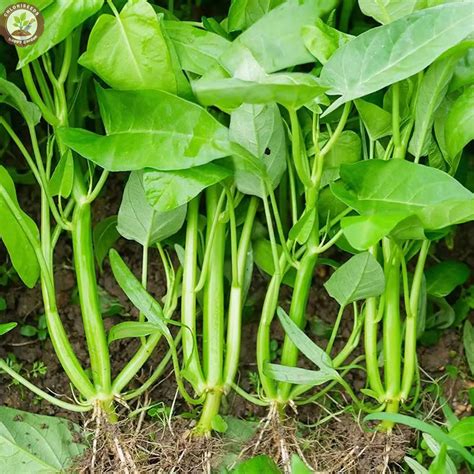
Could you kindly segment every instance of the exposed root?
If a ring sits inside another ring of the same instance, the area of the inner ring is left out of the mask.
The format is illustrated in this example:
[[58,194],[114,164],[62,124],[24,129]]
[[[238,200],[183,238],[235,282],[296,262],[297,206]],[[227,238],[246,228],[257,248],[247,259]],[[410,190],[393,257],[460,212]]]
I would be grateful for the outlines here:
[[272,458],[282,468],[285,473],[291,473],[291,459],[293,454],[297,454],[310,469],[311,467],[306,458],[303,447],[303,440],[297,436],[297,426],[295,421],[291,418],[283,418],[279,412],[277,406],[272,405],[268,414],[261,422],[260,426],[256,434],[242,450],[236,462],[259,455],[264,454]]
[[402,427],[395,427],[391,434],[384,433],[379,431],[373,432],[364,431],[353,417],[346,415],[339,421],[334,420],[327,424],[312,429],[307,440],[307,458],[316,472],[341,473],[379,473],[400,472],[401,468],[398,463],[402,461],[405,454],[411,443],[413,436],[412,430]]

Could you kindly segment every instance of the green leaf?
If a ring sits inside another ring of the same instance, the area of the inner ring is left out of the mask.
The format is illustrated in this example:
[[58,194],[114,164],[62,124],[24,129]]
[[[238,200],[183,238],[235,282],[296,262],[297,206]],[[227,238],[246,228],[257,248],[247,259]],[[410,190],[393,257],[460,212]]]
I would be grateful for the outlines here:
[[319,347],[295,324],[280,306],[277,310],[277,314],[286,334],[299,350],[304,355],[323,371],[335,378],[339,377],[337,372],[332,367],[332,361],[328,354]]
[[152,334],[160,333],[160,331],[156,324],[148,322],[129,321],[113,325],[108,334],[108,343],[110,344],[114,341],[129,338],[138,338],[148,336]]
[[316,223],[317,211],[315,208],[306,208],[302,215],[290,230],[289,234],[288,236],[290,240],[296,241],[303,246],[307,242]]
[[474,11],[471,2],[443,5],[411,14],[387,25],[368,30],[336,51],[323,68],[321,75],[321,82],[330,87],[329,93],[341,96],[326,110],[326,114],[335,109],[344,102],[364,96],[409,77],[424,69],[443,53],[465,38],[474,28]]
[[468,319],[465,323],[463,331],[463,338],[464,348],[466,356],[467,361],[472,375],[474,375],[474,327]]
[[379,23],[386,24],[396,20],[415,11],[420,0],[359,0],[359,5],[361,10],[365,15],[370,16],[377,20]]
[[[17,200],[14,184],[6,169],[0,165],[0,236],[10,256],[13,266],[24,283],[30,288],[34,287],[40,275],[40,269],[34,248],[40,248],[39,237],[39,232],[35,223],[27,214],[22,211]],[[34,240],[34,244],[28,239],[26,234],[20,223],[19,218],[24,222],[29,232]],[[11,203],[12,208],[9,207],[5,198],[7,198]]]
[[392,134],[392,117],[390,113],[377,105],[358,98],[355,102],[355,106],[371,140],[375,141],[379,139]]
[[163,170],[173,170],[189,168],[207,163],[232,154],[233,150],[228,135],[228,129],[222,125],[203,108],[195,104],[163,91],[119,91],[98,89],[98,95],[101,112],[107,134],[103,136],[82,129],[66,128],[59,129],[58,133],[63,142],[82,156],[110,171],[140,170],[146,167]]
[[117,229],[117,216],[109,216],[96,224],[93,230],[93,241],[95,257],[99,268],[102,272],[102,267],[103,261],[109,251],[118,239],[120,235]]
[[169,211],[177,208],[187,203],[208,187],[220,182],[226,178],[231,174],[229,170],[223,167],[212,163],[209,163],[204,165],[184,170],[170,171],[161,171],[145,169],[143,175],[143,184],[147,201],[156,211],[161,212]]
[[454,74],[451,82],[449,88],[450,92],[457,90],[465,86],[474,85],[474,48],[470,48],[465,54],[464,57],[459,60],[456,66]]
[[242,31],[246,29],[252,25],[264,15],[277,6],[285,2],[285,0],[233,0],[230,7],[228,17],[228,28],[229,32]]
[[72,154],[69,150],[61,157],[54,171],[49,183],[49,190],[52,196],[60,196],[67,198],[71,194],[74,178],[74,163]]
[[15,322],[12,322],[8,323],[1,323],[0,326],[0,336],[1,336],[7,333],[13,329],[17,326],[17,323]]
[[158,302],[146,291],[140,282],[133,274],[117,252],[111,248],[109,255],[112,271],[117,282],[121,288],[136,308],[146,316],[147,320],[155,325],[156,329],[166,336],[172,337],[166,324],[162,308]]
[[222,416],[218,414],[217,414],[212,418],[211,422],[211,426],[213,430],[219,433],[224,433],[226,432],[228,427],[226,422]]
[[7,307],[7,304],[5,298],[1,297],[0,298],[0,311],[4,311]]
[[456,440],[452,438],[441,429],[436,426],[427,423],[418,419],[404,415],[391,413],[374,413],[367,415],[364,419],[364,421],[368,421],[379,420],[383,421],[387,420],[396,423],[404,424],[405,425],[421,431],[430,435],[440,444],[445,444],[458,453],[470,464],[474,464],[474,456],[465,448],[459,444]]
[[447,92],[449,83],[453,75],[456,63],[462,51],[441,58],[436,61],[429,67],[424,76],[418,91],[415,108],[415,124],[413,134],[408,148],[409,152],[417,158],[422,156],[426,156],[429,150],[431,136],[430,132],[432,128],[434,120],[434,114]]
[[337,2],[333,0],[288,0],[267,13],[234,40],[231,46],[219,60],[223,67],[233,75],[241,65],[241,57],[244,51],[249,51],[261,66],[266,73],[276,72],[296,65],[314,62],[314,58],[305,47],[301,32],[303,26],[313,24],[317,18],[327,14],[337,6]]
[[81,65],[91,70],[113,88],[125,90],[156,89],[177,93],[178,85],[169,49],[163,32],[161,23],[152,6],[146,0],[129,0],[125,5],[118,16],[103,14],[99,17],[90,34],[86,52],[78,59]]
[[454,261],[443,261],[425,270],[426,288],[428,294],[440,298],[450,295],[449,294],[457,287],[466,282],[470,274],[470,269],[466,264]]
[[[231,140],[239,144],[247,150],[262,163],[265,168],[269,183],[273,189],[277,187],[286,168],[287,147],[283,122],[280,112],[276,104],[260,105],[244,104],[231,113],[229,131]],[[246,169],[241,166],[237,166],[234,173],[234,182],[241,193],[263,197],[262,180],[252,169]]]
[[454,224],[469,221],[474,217],[474,195],[460,184],[457,180],[440,170],[402,160],[368,160],[348,165],[342,165],[340,170],[341,180],[331,185],[331,189],[336,197],[363,215],[374,214],[398,214],[402,220],[410,215],[416,215],[425,229],[432,230],[440,229]]
[[232,474],[282,474],[275,462],[269,456],[265,455],[259,455],[248,460],[241,462],[236,468],[232,470]]
[[323,64],[325,64],[338,48],[352,40],[353,36],[337,30],[325,24],[319,17],[315,22],[315,25],[304,26],[301,31],[305,46],[317,60]]
[[196,74],[203,75],[213,68],[218,66],[218,59],[225,51],[231,43],[220,35],[208,31],[194,26],[186,22],[170,21],[164,21],[165,30],[175,47],[182,69]]
[[2,472],[57,473],[66,472],[72,465],[77,457],[84,452],[86,446],[77,441],[80,436],[80,428],[69,420],[53,417],[34,414],[6,407],[0,407],[0,459],[2,459]]
[[[274,271],[274,262],[273,262],[271,245],[270,241],[263,239],[259,239],[253,243],[253,250],[255,263],[260,270],[273,277]],[[283,284],[293,287],[295,282],[296,274],[296,270],[293,268],[286,272],[282,280]],[[281,253],[281,246],[278,245],[278,252]]]
[[31,325],[23,325],[20,329],[20,334],[25,337],[35,337],[38,332],[37,328]]
[[409,457],[405,456],[404,460],[413,472],[415,474],[428,474],[428,470],[421,465],[418,461]]
[[118,215],[117,229],[120,234],[127,239],[134,240],[144,246],[149,247],[154,244],[160,242],[174,234],[181,228],[184,222],[186,214],[186,206],[181,206],[170,211],[162,212],[158,212],[147,202],[143,181],[143,172],[138,171],[131,173],[125,188]]
[[435,458],[431,464],[429,470],[430,473],[437,474],[457,474],[457,470],[452,460],[447,454],[447,444],[437,442],[432,436],[426,433],[423,433],[423,441],[428,445],[429,450],[435,454]]
[[313,473],[301,459],[297,454],[293,454],[291,460],[291,474],[311,474]]
[[449,111],[445,125],[445,137],[447,150],[451,166],[455,157],[467,144],[470,140],[474,139],[474,128],[472,124],[474,123],[474,85],[465,90],[461,96],[456,100]]
[[474,447],[474,416],[470,416],[462,419],[453,426],[449,432],[449,436],[456,441],[461,445],[465,447]]
[[19,58],[19,62],[17,68],[21,68],[32,61],[44,54],[71,34],[73,30],[84,22],[88,18],[98,11],[103,6],[103,0],[83,0],[79,2],[76,0],[56,0],[48,5],[42,12],[44,20],[44,30],[36,42],[28,46],[17,48]]
[[5,103],[16,109],[30,126],[34,126],[38,124],[41,118],[41,113],[38,107],[33,103],[28,101],[24,93],[14,84],[4,78],[0,77],[0,103]]
[[299,385],[308,385],[317,386],[336,379],[335,375],[331,372],[320,370],[318,371],[305,369],[297,367],[293,367],[276,364],[267,363],[264,370],[265,374],[277,381]]
[[224,109],[230,109],[238,107],[244,103],[255,104],[279,103],[287,107],[298,108],[323,94],[325,90],[321,85],[316,77],[303,73],[279,73],[277,74],[265,75],[253,81],[240,79],[235,77],[229,78],[203,78],[193,83],[193,89],[199,101],[204,105],[214,105]]
[[330,278],[324,285],[329,294],[338,302],[340,306],[346,306],[352,302],[369,298],[381,295],[385,288],[385,281],[383,269],[372,254],[368,252],[364,252],[353,256],[333,273]]

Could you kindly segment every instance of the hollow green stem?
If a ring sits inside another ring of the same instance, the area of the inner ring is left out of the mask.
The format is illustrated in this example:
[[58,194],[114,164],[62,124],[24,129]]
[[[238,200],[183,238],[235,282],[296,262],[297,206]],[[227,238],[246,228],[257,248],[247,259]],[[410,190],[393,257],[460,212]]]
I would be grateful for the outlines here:
[[330,355],[337,335],[342,318],[345,308],[345,306],[341,306],[339,309],[337,317],[328,343],[326,348],[326,352],[329,356]]
[[111,371],[109,353],[105,330],[99,302],[91,231],[91,209],[89,204],[80,203],[76,206],[73,216],[72,241],[73,241],[74,259],[79,297],[86,339],[89,350],[91,367],[94,383],[98,391],[105,394],[109,394],[111,390]]
[[200,436],[209,436],[212,430],[213,421],[215,417],[219,414],[220,405],[222,396],[222,390],[213,390],[208,392],[205,400],[198,424],[196,426],[193,431],[195,435]]
[[411,390],[416,370],[416,351],[417,329],[418,312],[423,275],[425,265],[430,245],[430,241],[426,240],[422,243],[415,270],[410,295],[410,313],[405,322],[405,336],[404,359],[404,364],[402,378],[401,400],[406,400]]
[[229,391],[230,387],[234,380],[238,369],[240,355],[242,315],[244,294],[243,296],[246,268],[248,259],[253,227],[258,206],[258,198],[252,197],[250,201],[240,238],[237,254],[237,274],[231,285],[227,324],[226,349],[223,378],[225,394]]
[[202,393],[205,385],[202,369],[199,358],[195,336],[196,332],[196,291],[195,293],[197,274],[198,230],[199,206],[199,197],[197,197],[189,203],[188,208],[184,262],[183,267],[182,297],[181,314],[181,320],[186,329],[183,334],[182,344],[183,356],[186,372],[193,373],[195,389],[198,393]]
[[291,132],[292,152],[293,162],[298,176],[305,187],[311,187],[313,183],[312,182],[308,161],[306,157],[306,153],[303,153],[303,148],[301,132],[299,121],[296,110],[292,108],[288,108],[290,118]]

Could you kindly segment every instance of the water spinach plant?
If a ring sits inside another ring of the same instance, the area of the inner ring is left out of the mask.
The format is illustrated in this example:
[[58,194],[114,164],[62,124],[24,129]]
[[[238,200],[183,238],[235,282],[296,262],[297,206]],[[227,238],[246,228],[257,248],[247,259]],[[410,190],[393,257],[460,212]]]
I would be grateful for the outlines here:
[[[34,45],[18,49],[20,81],[0,71],[0,106],[0,127],[25,159],[41,191],[40,215],[34,219],[21,209],[10,171],[0,166],[0,236],[20,277],[28,288],[40,281],[48,330],[55,352],[78,395],[76,404],[60,400],[32,385],[0,360],[0,368],[44,398],[68,410],[105,412],[110,422],[116,420],[115,407],[148,391],[171,360],[179,392],[187,403],[202,408],[193,434],[205,435],[226,429],[220,414],[222,401],[232,390],[280,418],[287,407],[314,402],[336,386],[347,392],[357,410],[389,413],[370,416],[390,430],[400,411],[410,411],[417,403],[420,383],[417,342],[425,329],[440,322],[427,317],[427,304],[446,308],[445,296],[468,279],[465,267],[437,264],[433,256],[438,242],[449,237],[456,226],[474,219],[474,195],[462,175],[466,147],[472,138],[473,83],[472,68],[474,2],[391,2],[359,1],[364,21],[352,1],[291,0],[261,3],[234,0],[224,21],[187,22],[145,0],[75,2],[63,0],[44,5],[45,32]],[[54,249],[67,232],[71,235],[78,294],[91,370],[87,369],[72,348],[56,303]],[[256,361],[258,373],[257,394],[247,393],[238,383],[244,313],[255,271],[265,274],[264,299],[257,312]],[[96,274],[107,254],[115,280],[138,311],[138,317],[104,328]],[[318,347],[305,330],[317,270],[324,265],[331,274],[323,288],[339,307],[325,347]],[[93,228],[92,205],[106,187],[110,173],[128,173],[117,216],[110,216]],[[116,250],[109,250],[119,235],[141,246],[141,275],[136,276]],[[138,349],[113,378],[110,345],[121,339],[133,339]],[[168,291],[159,298],[149,292],[150,260],[160,258]],[[162,341],[169,350],[145,382],[132,389],[131,384]],[[362,366],[366,372],[366,386],[357,394],[345,374]],[[276,324],[285,331],[280,355],[272,356],[272,336]],[[314,371],[298,367],[301,354],[315,365]],[[350,316],[349,337],[342,339],[341,330]],[[13,329],[13,324],[0,327],[0,333]],[[366,16],[382,24],[374,28]]]

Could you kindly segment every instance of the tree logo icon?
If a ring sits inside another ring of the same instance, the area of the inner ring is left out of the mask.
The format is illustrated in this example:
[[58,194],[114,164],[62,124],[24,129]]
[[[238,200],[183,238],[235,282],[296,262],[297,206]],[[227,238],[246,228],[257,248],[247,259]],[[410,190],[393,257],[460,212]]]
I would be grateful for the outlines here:
[[21,47],[30,45],[38,40],[44,29],[44,20],[40,11],[33,5],[22,2],[11,5],[5,9],[0,19],[0,32],[5,38],[8,43]]

